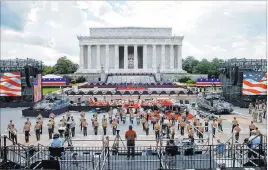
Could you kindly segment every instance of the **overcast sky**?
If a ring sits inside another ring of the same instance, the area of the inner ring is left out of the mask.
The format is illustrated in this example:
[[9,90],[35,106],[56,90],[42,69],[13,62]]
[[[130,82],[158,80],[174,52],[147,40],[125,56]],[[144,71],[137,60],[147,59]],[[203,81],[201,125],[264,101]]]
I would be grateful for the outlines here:
[[1,59],[18,58],[33,58],[44,61],[44,63],[49,65],[54,64],[58,58],[65,55],[69,57],[74,62],[78,63],[79,49],[77,35],[89,35],[89,27],[121,27],[126,26],[149,27],[172,27],[174,35],[183,35],[184,37],[182,52],[184,58],[187,56],[194,56],[199,59],[205,58],[210,59],[216,56],[225,59],[237,57],[238,58],[265,58],[266,52],[266,1],[226,2],[228,1],[214,2],[210,1],[198,2],[171,1],[165,2],[150,1],[144,2],[126,1],[104,1],[76,2],[72,1],[66,2],[25,2],[1,2]]

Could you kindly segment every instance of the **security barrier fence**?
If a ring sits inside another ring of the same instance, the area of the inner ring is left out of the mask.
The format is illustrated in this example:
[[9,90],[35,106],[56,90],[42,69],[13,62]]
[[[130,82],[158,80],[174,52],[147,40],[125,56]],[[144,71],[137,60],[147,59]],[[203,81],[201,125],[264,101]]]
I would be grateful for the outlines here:
[[245,167],[256,168],[267,167],[266,156],[267,145],[265,141],[253,147],[248,144],[234,144],[212,145],[193,145],[189,144],[176,146],[172,145],[158,146],[134,146],[134,154],[130,153],[129,160],[127,157],[129,148],[127,146],[123,147],[119,146],[119,147],[114,146],[105,148],[101,147],[75,147],[53,148],[41,145],[29,147],[15,144],[10,146],[6,145],[6,136],[4,139],[3,145],[1,145],[1,160],[0,169],[48,169],[80,170],[84,169],[91,170],[157,170],[186,169],[215,170],[222,167],[231,168],[240,168]]

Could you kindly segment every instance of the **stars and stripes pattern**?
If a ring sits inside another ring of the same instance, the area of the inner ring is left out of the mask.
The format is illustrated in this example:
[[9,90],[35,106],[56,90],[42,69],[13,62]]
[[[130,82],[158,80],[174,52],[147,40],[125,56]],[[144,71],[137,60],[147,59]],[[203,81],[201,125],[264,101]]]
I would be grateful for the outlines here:
[[42,90],[41,86],[42,80],[42,75],[40,74],[38,74],[34,81],[34,102],[37,102],[41,100],[42,98]]
[[205,79],[199,78],[196,80],[196,86],[199,87],[205,87],[212,86],[212,82],[215,86],[219,87],[217,86],[221,86],[221,82],[220,79],[213,78],[207,79],[203,78]]
[[12,72],[10,73],[0,73],[0,96],[21,96],[21,90],[22,92],[21,83],[21,77],[19,72]]
[[252,72],[243,72],[243,82],[242,91],[242,95],[267,95],[267,73],[263,72],[256,72],[250,71]]
[[65,86],[69,85],[70,81],[68,79],[62,78],[42,78],[42,86]]

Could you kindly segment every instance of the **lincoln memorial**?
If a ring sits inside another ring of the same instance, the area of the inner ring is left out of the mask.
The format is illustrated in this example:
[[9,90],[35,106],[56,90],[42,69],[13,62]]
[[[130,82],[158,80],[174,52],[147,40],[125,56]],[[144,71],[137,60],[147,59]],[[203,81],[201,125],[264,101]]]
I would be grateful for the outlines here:
[[80,57],[79,68],[77,72],[79,74],[95,75],[113,73],[134,73],[167,74],[170,76],[180,73],[187,73],[182,68],[182,41],[184,37],[172,35],[172,28],[153,28],[131,27],[120,27],[116,28],[90,28],[90,36],[78,36],[80,51]]

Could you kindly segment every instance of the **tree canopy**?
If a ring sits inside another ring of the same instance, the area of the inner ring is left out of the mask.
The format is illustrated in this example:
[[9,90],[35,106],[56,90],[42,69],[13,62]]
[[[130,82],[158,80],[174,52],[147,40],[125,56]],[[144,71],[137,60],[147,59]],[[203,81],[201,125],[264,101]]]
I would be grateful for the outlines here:
[[65,56],[64,57],[60,57],[57,61],[57,63],[53,66],[44,66],[43,69],[43,75],[50,74],[71,74],[77,71],[78,67],[79,67],[78,64],[76,64],[74,63]]
[[208,77],[211,78],[218,78],[220,74],[219,71],[219,64],[224,60],[216,58],[215,58],[211,61],[206,60],[208,59],[203,59],[200,61],[196,59],[192,56],[188,56],[184,61],[183,59],[182,69],[186,71],[191,74],[208,74]]

